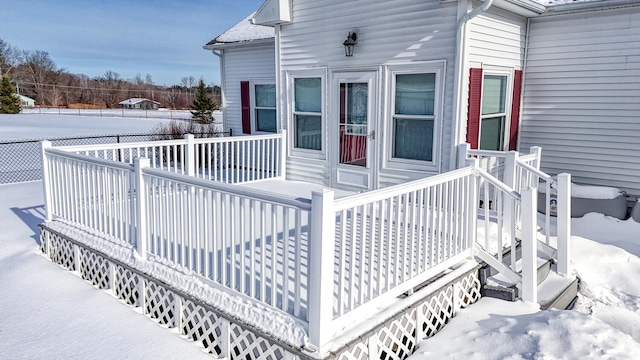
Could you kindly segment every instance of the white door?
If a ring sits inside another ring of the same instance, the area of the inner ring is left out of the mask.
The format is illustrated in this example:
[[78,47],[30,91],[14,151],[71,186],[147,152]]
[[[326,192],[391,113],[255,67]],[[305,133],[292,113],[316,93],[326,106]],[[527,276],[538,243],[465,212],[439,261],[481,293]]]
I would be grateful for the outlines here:
[[332,161],[332,187],[356,190],[374,189],[375,185],[374,177],[375,167],[375,129],[377,109],[377,72],[334,72],[331,91],[332,99],[330,122],[331,135],[330,150]]

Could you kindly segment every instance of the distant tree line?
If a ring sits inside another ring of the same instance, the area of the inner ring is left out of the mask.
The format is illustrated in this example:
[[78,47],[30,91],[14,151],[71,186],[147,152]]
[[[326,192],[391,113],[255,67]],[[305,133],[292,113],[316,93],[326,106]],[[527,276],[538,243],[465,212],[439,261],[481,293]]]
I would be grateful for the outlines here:
[[[87,75],[70,73],[66,69],[58,67],[46,51],[19,50],[0,38],[0,77],[7,76],[14,85],[18,93],[35,99],[38,105],[57,107],[77,107],[116,108],[120,107],[119,102],[129,98],[145,98],[160,102],[162,107],[177,109],[189,109],[193,103],[199,83],[193,76],[181,77],[181,83],[170,86],[163,86],[155,85],[150,74],[143,77],[138,73],[134,79],[122,79],[118,73],[108,70],[101,76],[91,78]],[[205,90],[215,104],[221,104],[221,92],[219,86],[205,86]]]

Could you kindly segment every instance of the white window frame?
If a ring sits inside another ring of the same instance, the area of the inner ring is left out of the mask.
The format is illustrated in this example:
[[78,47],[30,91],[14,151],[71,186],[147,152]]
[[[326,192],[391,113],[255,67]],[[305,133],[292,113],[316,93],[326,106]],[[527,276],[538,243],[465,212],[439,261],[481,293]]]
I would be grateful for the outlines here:
[[[482,73],[482,84],[480,104],[480,117],[478,127],[478,148],[480,148],[482,132],[482,124],[484,118],[493,118],[501,116],[504,116],[504,122],[503,137],[501,140],[501,148],[497,151],[508,151],[509,147],[511,120],[512,103],[513,93],[514,69],[496,66],[488,66],[484,65]],[[505,108],[503,113],[497,114],[483,115],[482,105],[484,101],[484,93],[485,77],[488,76],[502,76],[506,77],[506,84],[504,104]]]
[[[434,61],[432,62],[416,63],[400,65],[390,65],[387,67],[388,99],[387,103],[389,107],[387,111],[386,140],[384,146],[385,149],[384,162],[384,168],[414,171],[428,171],[439,172],[441,167],[441,137],[444,109],[444,79],[446,72],[446,61]],[[395,126],[394,125],[395,109],[396,75],[415,74],[429,74],[435,74],[434,112],[433,119],[434,124],[432,150],[432,161],[406,159],[394,157]]]
[[[321,160],[327,160],[327,146],[328,140],[327,113],[328,115],[327,102],[328,97],[327,90],[327,68],[320,68],[311,70],[289,70],[286,72],[287,92],[287,111],[289,136],[288,145],[290,155],[294,157],[307,158],[311,158]],[[295,80],[302,78],[320,78],[321,86],[321,150],[314,150],[295,147],[295,140],[296,134],[295,115],[310,115],[317,116],[317,113],[308,113],[295,111]]]
[[[278,105],[277,92],[276,93],[276,103],[274,108],[266,107],[260,107],[256,106],[256,100],[255,89],[256,85],[275,85],[275,80],[271,79],[255,79],[250,81],[250,110],[251,134],[270,134],[277,133],[280,128],[280,121],[279,121],[277,105]],[[256,109],[274,109],[276,117],[276,128],[275,132],[271,132],[261,131],[258,130],[257,122]]]

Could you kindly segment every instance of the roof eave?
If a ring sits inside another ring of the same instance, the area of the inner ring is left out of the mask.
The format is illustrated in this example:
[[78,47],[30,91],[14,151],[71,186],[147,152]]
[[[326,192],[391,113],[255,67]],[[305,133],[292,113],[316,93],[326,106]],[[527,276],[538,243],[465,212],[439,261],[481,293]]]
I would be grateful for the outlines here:
[[208,50],[216,50],[234,48],[241,48],[246,47],[261,46],[275,44],[275,38],[265,38],[263,39],[258,39],[245,41],[229,42],[222,42],[210,43],[204,46],[203,45],[203,49]]

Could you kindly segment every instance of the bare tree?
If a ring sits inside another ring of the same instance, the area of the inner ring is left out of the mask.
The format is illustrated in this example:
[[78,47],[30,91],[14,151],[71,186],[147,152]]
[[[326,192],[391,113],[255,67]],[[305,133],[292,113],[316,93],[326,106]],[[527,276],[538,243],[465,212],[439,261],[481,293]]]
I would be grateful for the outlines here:
[[21,64],[16,70],[20,73],[16,75],[22,80],[34,84],[36,98],[40,103],[44,103],[45,99],[45,88],[47,84],[53,84],[57,69],[55,64],[47,52],[38,50],[34,52],[23,50],[21,56]]
[[107,108],[117,107],[118,102],[124,99],[119,99],[127,95],[122,95],[123,85],[124,81],[121,79],[119,74],[108,69],[103,76],[95,79],[95,81],[101,90],[100,93],[101,97],[105,104]]
[[15,66],[17,66],[19,58],[19,51],[14,47],[13,47],[6,42],[0,38],[0,77],[5,75],[9,76],[9,74]]

